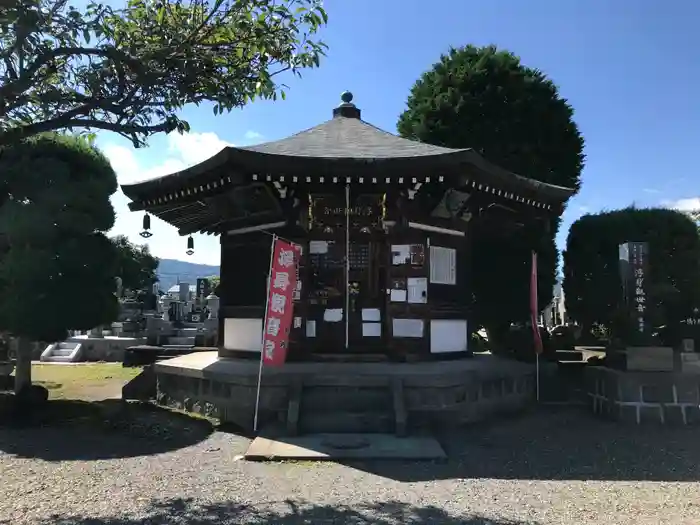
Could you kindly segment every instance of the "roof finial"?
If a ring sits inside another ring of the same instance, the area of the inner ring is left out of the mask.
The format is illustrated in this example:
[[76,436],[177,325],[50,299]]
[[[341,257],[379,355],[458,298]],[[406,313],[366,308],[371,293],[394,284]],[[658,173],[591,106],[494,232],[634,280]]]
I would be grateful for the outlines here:
[[349,91],[345,90],[341,95],[341,99],[342,103],[338,107],[333,110],[333,117],[340,117],[353,118],[360,119],[361,113],[359,109],[352,103],[353,98],[353,94]]

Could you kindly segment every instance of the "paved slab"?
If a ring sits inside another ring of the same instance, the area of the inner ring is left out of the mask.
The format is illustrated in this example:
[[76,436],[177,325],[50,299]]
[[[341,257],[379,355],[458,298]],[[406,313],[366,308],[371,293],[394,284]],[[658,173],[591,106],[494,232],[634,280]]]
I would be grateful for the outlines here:
[[251,443],[244,456],[247,460],[259,461],[280,460],[285,459],[319,461],[324,460],[379,459],[426,460],[446,459],[446,454],[437,440],[432,437],[399,437],[387,434],[314,434],[305,436],[276,438],[260,436]]
[[[267,367],[264,371],[264,378],[268,380],[272,378],[291,375],[295,376],[334,375],[340,374],[367,377],[375,376],[422,377],[454,375],[461,378],[471,372],[483,375],[510,373],[532,373],[535,365],[490,355],[480,355],[456,360],[430,361],[411,363],[379,362],[374,363],[354,362],[290,362],[281,367]],[[229,377],[253,376],[257,382],[259,359],[219,358],[218,353],[214,351],[201,351],[168,359],[155,364],[155,371],[160,374],[171,374],[202,378],[225,380]]]

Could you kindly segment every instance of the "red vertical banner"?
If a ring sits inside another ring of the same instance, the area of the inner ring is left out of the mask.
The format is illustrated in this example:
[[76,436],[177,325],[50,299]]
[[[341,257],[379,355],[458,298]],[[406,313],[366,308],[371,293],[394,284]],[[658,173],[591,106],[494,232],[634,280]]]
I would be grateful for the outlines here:
[[530,288],[530,303],[531,321],[533,332],[535,351],[538,355],[542,353],[543,349],[543,345],[538,324],[538,315],[539,311],[538,304],[538,280],[537,257],[537,253],[532,251],[531,269]]
[[279,366],[285,363],[289,342],[289,336],[293,320],[293,299],[298,277],[298,265],[301,253],[301,247],[275,237],[272,249],[272,258],[270,270],[267,304],[262,345],[263,356],[263,364],[273,366]]

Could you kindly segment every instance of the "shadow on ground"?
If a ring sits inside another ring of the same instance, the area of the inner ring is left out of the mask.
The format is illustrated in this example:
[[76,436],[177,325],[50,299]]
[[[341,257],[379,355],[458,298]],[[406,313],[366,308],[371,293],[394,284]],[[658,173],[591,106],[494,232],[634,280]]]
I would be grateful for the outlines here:
[[214,429],[210,422],[156,407],[150,404],[128,403],[119,400],[89,401],[56,399],[48,401],[44,406],[18,418],[14,417],[0,418],[0,452],[28,458],[37,458],[48,461],[92,460],[120,458],[150,455],[176,450],[196,444],[207,438]]
[[259,505],[245,505],[229,502],[204,505],[199,505],[184,499],[175,499],[162,502],[153,502],[145,514],[135,517],[116,517],[55,516],[42,524],[49,525],[140,525],[145,522],[151,525],[181,524],[194,525],[209,525],[246,523],[264,525],[318,525],[329,524],[378,525],[534,525],[534,522],[522,522],[495,520],[478,515],[452,515],[437,507],[431,506],[418,507],[399,502],[387,502],[349,506],[313,505],[303,502],[289,500]]
[[407,482],[443,479],[484,479],[651,481],[700,481],[700,427],[669,428],[645,427],[601,420],[592,416],[583,408],[558,408],[544,407],[533,413],[470,426],[462,430],[438,435],[450,460],[442,462],[361,462],[345,463],[354,468],[392,479]]

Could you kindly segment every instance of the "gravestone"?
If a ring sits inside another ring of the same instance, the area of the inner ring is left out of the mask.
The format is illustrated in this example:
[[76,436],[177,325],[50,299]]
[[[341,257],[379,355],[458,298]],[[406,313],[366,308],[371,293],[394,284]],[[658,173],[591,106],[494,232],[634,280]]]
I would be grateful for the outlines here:
[[678,354],[678,361],[679,365],[677,368],[678,371],[686,373],[693,373],[697,374],[700,373],[700,354],[696,353],[695,348],[695,340],[691,338],[687,338],[682,341],[680,352]]

